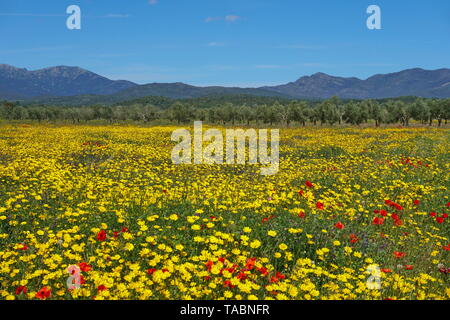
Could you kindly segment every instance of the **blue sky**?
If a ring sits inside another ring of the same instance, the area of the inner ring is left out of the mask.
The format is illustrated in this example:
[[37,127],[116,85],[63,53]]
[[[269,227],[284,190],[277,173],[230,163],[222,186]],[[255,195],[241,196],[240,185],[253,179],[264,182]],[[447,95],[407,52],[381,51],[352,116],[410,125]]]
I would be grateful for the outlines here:
[[[256,86],[278,84],[294,81],[301,76],[321,72],[339,76],[354,76],[366,78],[374,74],[392,72],[415,67],[430,69],[450,67],[450,1],[445,0],[249,0],[64,0],[1,0],[0,5],[0,62],[32,70],[57,65],[79,66],[113,79],[127,79],[138,83],[161,82],[183,82],[197,85]],[[367,7],[373,4],[380,6],[382,13],[382,30],[367,30]],[[82,30],[68,30],[66,8],[74,4],[80,6],[82,14]]]

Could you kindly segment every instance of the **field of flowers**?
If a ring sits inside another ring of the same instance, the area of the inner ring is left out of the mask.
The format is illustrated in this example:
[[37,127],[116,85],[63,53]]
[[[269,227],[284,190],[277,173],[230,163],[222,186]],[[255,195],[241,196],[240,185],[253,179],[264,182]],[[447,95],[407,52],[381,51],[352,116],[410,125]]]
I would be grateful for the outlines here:
[[[258,165],[173,165],[170,156],[174,143],[169,140],[174,127],[10,125],[0,126],[0,299],[344,299],[450,299],[449,138],[449,129],[409,128],[320,128],[280,129],[280,172],[273,176],[260,176]],[[68,290],[69,266],[77,266],[81,272],[81,288]],[[376,286],[379,275],[381,288]]]

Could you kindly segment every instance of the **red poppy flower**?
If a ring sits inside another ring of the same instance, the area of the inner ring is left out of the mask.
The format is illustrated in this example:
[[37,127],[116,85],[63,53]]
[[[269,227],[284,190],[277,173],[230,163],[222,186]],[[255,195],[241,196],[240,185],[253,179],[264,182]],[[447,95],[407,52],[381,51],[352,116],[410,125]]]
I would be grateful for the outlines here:
[[406,265],[405,268],[407,270],[413,270],[413,266],[411,265]]
[[316,203],[316,208],[319,210],[324,210],[324,208],[325,208],[323,203],[319,202]]
[[213,265],[213,261],[208,261],[208,263],[207,261],[205,265],[207,269],[209,272],[211,270]]
[[107,290],[106,286],[102,285],[101,285],[97,287],[98,292],[104,291]]
[[284,279],[285,279],[285,275],[284,275],[279,272],[277,272],[276,275],[277,278],[281,280]]
[[450,251],[450,244],[447,246],[443,246],[443,249],[446,251]]
[[233,288],[236,286],[232,285],[230,280],[226,280],[225,282],[224,280],[224,287]]
[[247,276],[244,272],[240,272],[237,276],[237,279],[241,280],[245,280],[247,277]]
[[41,300],[44,300],[50,297],[51,295],[51,289],[47,288],[48,287],[44,287],[37,292],[35,297]]
[[445,219],[442,217],[437,217],[436,220],[437,223],[442,224],[443,223]]
[[340,223],[342,222],[337,222],[335,225],[336,228],[340,230],[342,230],[344,228],[344,224]]
[[446,205],[446,207],[450,207],[450,203],[449,201]]
[[16,288],[15,293],[17,295],[19,295],[21,293],[26,294],[27,292],[27,288],[24,286],[20,286]]
[[100,241],[105,241],[107,236],[106,233],[106,231],[105,230],[101,230],[97,235],[97,240]]
[[392,270],[387,268],[386,269],[382,269],[380,270],[384,273],[391,273],[392,271]]
[[269,221],[269,218],[263,218],[262,221],[262,223],[265,223]]
[[420,201],[416,199],[415,201],[414,199],[414,205],[417,206],[420,204]]
[[443,217],[445,219],[449,218],[448,217],[448,214],[443,214],[442,218]]
[[430,215],[432,217],[436,217],[437,214],[435,212],[431,212]]
[[395,208],[399,211],[403,210],[403,207],[396,203],[390,200],[387,200],[386,199],[385,204],[391,207]]
[[406,253],[402,252],[394,251],[394,254],[396,258],[402,258],[406,256]]
[[350,242],[353,244],[359,241],[359,238],[354,234],[350,234]]
[[87,272],[91,270],[92,270],[92,266],[84,262],[80,263],[79,264],[80,270],[83,272]]
[[298,193],[301,197],[304,193],[304,191],[303,190],[299,190]]
[[248,270],[252,270],[254,267],[256,262],[256,258],[251,258],[247,260],[245,268]]
[[270,278],[270,282],[273,283],[275,283],[279,281],[279,279],[277,277],[273,276]]
[[382,225],[384,224],[384,220],[383,218],[375,217],[372,222],[372,225]]
[[152,275],[153,273],[157,271],[157,269],[151,268],[149,269],[147,269],[147,273],[148,275]]
[[306,187],[311,188],[313,188],[314,185],[309,181],[306,181],[305,183]]
[[306,217],[306,216],[305,212],[301,211],[300,211],[298,215],[298,217],[302,218],[302,219]]
[[122,227],[121,232],[124,233],[129,231],[129,229],[125,227]]
[[258,270],[263,276],[267,276],[268,274],[268,270],[264,267],[260,267],[262,268],[258,268]]
[[386,210],[381,210],[380,213],[382,216],[386,217],[388,214]]

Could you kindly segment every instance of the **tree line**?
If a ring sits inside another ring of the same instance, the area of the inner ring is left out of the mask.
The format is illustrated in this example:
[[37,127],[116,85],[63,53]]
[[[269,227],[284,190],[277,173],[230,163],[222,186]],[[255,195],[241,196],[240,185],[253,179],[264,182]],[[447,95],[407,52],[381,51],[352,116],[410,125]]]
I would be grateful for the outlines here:
[[200,106],[194,101],[177,100],[163,106],[149,103],[136,101],[132,103],[109,106],[100,105],[77,107],[68,107],[41,105],[30,105],[26,106],[19,103],[5,102],[0,103],[0,119],[9,120],[63,121],[70,121],[74,123],[96,120],[103,120],[111,122],[132,121],[150,122],[158,119],[181,124],[197,120],[224,125],[229,124],[234,125],[241,124],[290,125],[294,124],[304,126],[309,123],[316,125],[325,125],[345,124],[360,125],[364,123],[373,122],[375,126],[398,123],[404,126],[409,126],[411,119],[431,126],[434,122],[439,126],[447,122],[450,117],[450,99],[429,99],[417,98],[406,101],[400,99],[380,100],[357,100],[343,101],[335,97],[323,101],[285,100],[269,100],[269,104],[259,103],[252,105],[241,103],[236,99],[232,102],[221,99],[218,105],[210,104],[206,107]]

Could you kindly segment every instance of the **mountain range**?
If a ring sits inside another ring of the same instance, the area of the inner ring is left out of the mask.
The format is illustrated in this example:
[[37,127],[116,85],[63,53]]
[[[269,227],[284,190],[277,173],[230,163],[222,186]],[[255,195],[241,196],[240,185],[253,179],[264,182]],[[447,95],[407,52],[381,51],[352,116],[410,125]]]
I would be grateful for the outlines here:
[[346,99],[368,99],[393,98],[403,96],[416,96],[430,98],[446,98],[450,97],[450,69],[427,70],[416,68],[388,74],[381,74],[375,75],[365,80],[362,80],[354,77],[350,78],[336,77],[321,73],[317,73],[311,76],[306,76],[288,84],[272,87],[264,87],[265,89],[296,97],[304,96],[305,97],[328,98],[334,96]]
[[387,74],[378,74],[364,80],[354,77],[348,78],[331,76],[323,73],[316,73],[310,76],[301,77],[297,81],[282,85],[253,88],[225,87],[216,86],[204,87],[194,86],[182,83],[154,83],[141,85],[125,80],[112,80],[78,67],[60,66],[31,71],[0,63],[0,100],[19,100],[28,102],[74,104],[115,103],[148,96],[159,96],[178,99],[193,98],[215,95],[233,95],[242,94],[260,96],[269,96],[287,98],[324,99],[337,96],[343,99],[392,98],[403,96],[416,96],[430,98],[450,98],[450,69],[426,70],[418,68]]

